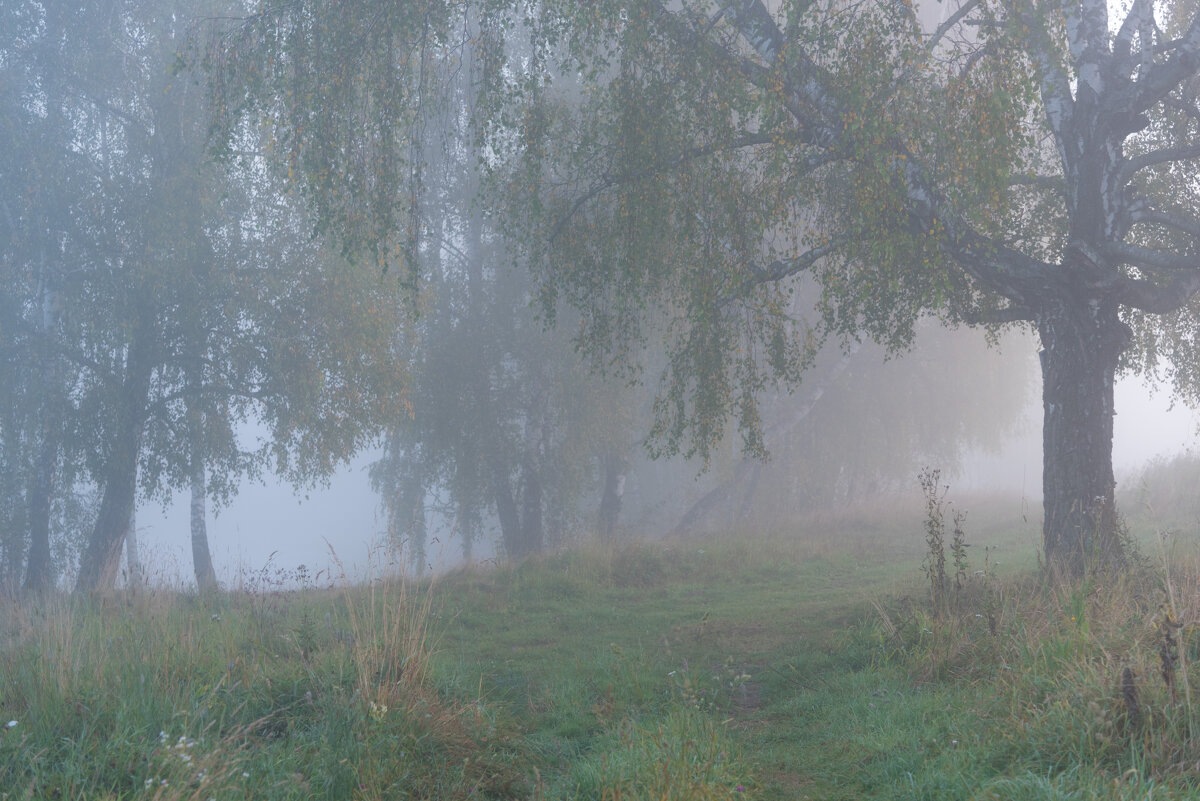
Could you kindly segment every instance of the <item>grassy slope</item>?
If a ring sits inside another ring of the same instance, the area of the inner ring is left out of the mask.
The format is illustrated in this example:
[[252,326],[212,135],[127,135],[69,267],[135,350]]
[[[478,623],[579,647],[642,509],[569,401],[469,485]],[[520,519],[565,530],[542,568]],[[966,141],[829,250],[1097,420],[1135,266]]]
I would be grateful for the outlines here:
[[[982,546],[1003,563],[997,576],[973,579],[954,610],[936,619],[923,599],[920,514],[808,523],[787,535],[569,551],[514,567],[459,572],[426,589],[389,581],[345,591],[257,592],[208,600],[152,593],[42,611],[7,605],[0,651],[0,721],[18,721],[0,735],[0,798],[334,798],[851,799],[1190,798],[1200,756],[1183,663],[1175,662],[1175,702],[1161,675],[1162,632],[1173,631],[1186,662],[1198,636],[1163,623],[1161,569],[1127,580],[1056,589],[1035,579],[1032,526],[994,524],[979,510],[967,523],[975,569],[983,566]],[[1200,620],[1200,572],[1173,559],[1171,587],[1180,621]],[[1125,666],[1132,669],[1139,715],[1133,720],[1119,680]]]

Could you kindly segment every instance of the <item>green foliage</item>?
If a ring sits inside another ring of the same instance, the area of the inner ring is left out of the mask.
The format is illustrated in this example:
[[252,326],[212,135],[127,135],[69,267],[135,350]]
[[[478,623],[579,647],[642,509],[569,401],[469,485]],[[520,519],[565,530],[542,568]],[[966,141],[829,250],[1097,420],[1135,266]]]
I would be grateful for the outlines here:
[[[196,462],[207,469],[207,485],[198,489],[222,502],[236,491],[238,479],[270,469],[298,484],[319,480],[370,440],[386,417],[403,406],[404,367],[391,348],[405,319],[395,286],[350,266],[328,247],[311,240],[312,215],[264,166],[262,155],[248,156],[252,175],[211,163],[207,150],[210,107],[206,87],[181,59],[198,19],[229,13],[219,2],[172,9],[140,2],[105,2],[78,9],[24,2],[6,9],[0,44],[3,60],[5,160],[4,173],[21,179],[5,186],[4,288],[3,421],[0,431],[6,442],[25,441],[20,451],[3,447],[4,471],[23,485],[24,497],[5,491],[6,505],[28,504],[25,526],[32,533],[47,514],[33,511],[39,494],[52,496],[60,532],[72,489],[88,480],[103,494],[81,580],[86,586],[103,554],[98,580],[112,582],[113,562],[134,502],[135,472],[143,495],[165,499],[190,482]],[[43,539],[23,531],[5,550],[6,572],[21,570],[23,539]],[[245,444],[238,430],[253,419],[269,427],[269,442]],[[254,129],[240,129],[237,146],[252,154],[262,143]],[[15,211],[23,196],[36,213],[25,217]],[[63,166],[43,169],[44,152]],[[30,409],[29,397],[40,398],[41,410]]]

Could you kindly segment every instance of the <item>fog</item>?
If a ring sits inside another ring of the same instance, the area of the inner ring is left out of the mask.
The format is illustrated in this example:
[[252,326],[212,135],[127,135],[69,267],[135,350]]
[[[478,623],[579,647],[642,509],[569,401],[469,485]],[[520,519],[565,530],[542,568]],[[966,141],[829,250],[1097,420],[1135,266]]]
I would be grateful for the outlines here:
[[[924,466],[961,490],[1045,503],[1048,533],[1106,529],[1113,474],[1129,485],[1145,464],[1196,449],[1196,414],[1133,377],[1118,383],[1111,455],[1107,390],[1118,362],[1169,376],[1192,403],[1200,401],[1196,248],[1195,119],[1168,104],[1093,130],[1055,129],[1078,86],[1039,92],[1016,48],[994,49],[968,7],[898,4],[766,5],[696,23],[675,11],[562,33],[582,20],[544,3],[493,29],[473,3],[440,7],[435,46],[413,59],[379,43],[412,41],[399,17],[364,20],[318,3],[310,30],[348,37],[341,46],[280,46],[272,14],[194,19],[136,4],[76,8],[36,2],[0,14],[0,459],[0,589],[44,590],[72,580],[86,593],[115,585],[132,512],[144,570],[155,581],[208,588],[364,574],[391,561],[421,572],[528,555],[596,538],[783,529],[810,513],[911,499]],[[1117,37],[1127,54],[1154,30],[1144,19]],[[811,59],[782,57],[793,36],[810,37]],[[1067,185],[1107,158],[1100,186]],[[1042,408],[1050,419],[1043,483]]]
[[[368,453],[337,470],[326,485],[299,492],[286,483],[246,483],[228,507],[209,517],[209,538],[220,580],[230,588],[262,576],[289,586],[295,584],[295,568],[304,564],[312,575],[323,570],[322,581],[338,578],[342,570],[353,579],[385,566],[389,560],[386,522],[379,495],[371,488],[367,470],[379,453]],[[1114,425],[1113,459],[1119,483],[1136,480],[1140,469],[1152,460],[1196,451],[1198,413],[1172,400],[1167,391],[1147,386],[1139,376],[1120,379],[1115,389],[1117,413]],[[1034,392],[1022,413],[1019,426],[998,450],[974,449],[965,456],[963,465],[949,481],[957,492],[1005,495],[1020,503],[1013,509],[1033,507],[1040,501],[1042,456],[1040,402]],[[138,511],[138,534],[150,577],[171,584],[191,584],[188,503],[177,502],[164,509],[156,504],[144,504]],[[461,563],[461,545],[451,537],[430,544],[426,569],[441,570]],[[495,554],[494,541],[481,543],[475,558],[485,562]],[[915,477],[910,491],[918,493]]]

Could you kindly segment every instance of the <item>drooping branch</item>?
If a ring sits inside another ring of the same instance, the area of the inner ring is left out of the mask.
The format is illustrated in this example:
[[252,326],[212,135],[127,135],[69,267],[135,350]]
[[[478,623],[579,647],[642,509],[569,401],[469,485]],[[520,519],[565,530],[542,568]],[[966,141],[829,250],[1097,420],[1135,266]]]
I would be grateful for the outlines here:
[[[758,89],[773,93],[782,93],[780,99],[808,141],[825,147],[836,141],[838,132],[824,120],[840,118],[840,114],[830,114],[836,108],[825,88],[830,82],[830,76],[823,70],[795,44],[787,50],[791,58],[787,66],[778,60],[779,52],[769,49],[755,51],[767,61],[765,65],[745,56],[733,52],[710,39],[708,34],[715,20],[702,18],[694,25],[687,23],[678,12],[668,10],[662,2],[654,2],[658,15],[657,21],[676,42],[689,49],[701,49],[726,68],[737,72]],[[802,79],[803,86],[798,88],[797,77]],[[762,6],[757,0],[751,0],[751,4]]]
[[745,267],[750,276],[736,286],[736,290],[718,301],[718,308],[724,308],[743,296],[754,287],[764,284],[777,282],[810,269],[821,260],[834,254],[850,242],[850,237],[843,235],[832,239],[823,245],[812,248],[800,255],[789,259],[778,259],[766,264],[750,264]]
[[779,141],[779,134],[771,135],[756,132],[747,134],[730,142],[710,144],[689,149],[645,171],[627,172],[620,174],[607,173],[601,176],[590,189],[574,200],[568,210],[561,215],[551,230],[549,237],[551,241],[556,240],[566,226],[584,206],[611,189],[634,182],[647,181],[697,159],[723,152],[731,152],[742,149],[776,143]]

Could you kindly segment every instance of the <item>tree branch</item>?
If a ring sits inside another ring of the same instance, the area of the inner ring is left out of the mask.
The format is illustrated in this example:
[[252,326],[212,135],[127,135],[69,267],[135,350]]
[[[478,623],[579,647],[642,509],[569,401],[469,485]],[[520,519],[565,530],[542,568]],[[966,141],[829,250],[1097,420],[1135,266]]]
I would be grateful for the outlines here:
[[1067,193],[1066,185],[1063,179],[1057,176],[1027,175],[1015,175],[1008,180],[1009,187],[1022,186],[1032,186],[1047,189],[1065,197]]
[[1060,155],[1065,156],[1063,151],[1065,130],[1073,116],[1074,102],[1068,77],[1061,67],[1053,51],[1053,44],[1037,17],[1037,12],[1028,1],[1024,0],[1016,11],[1020,21],[1029,31],[1028,41],[1031,57],[1040,74],[1040,87],[1043,105],[1052,131],[1058,144]]
[[1036,314],[1030,309],[1018,303],[1012,302],[1007,306],[1002,308],[974,309],[965,312],[961,315],[963,321],[969,325],[999,325],[1017,322],[1028,322],[1037,320]]
[[1123,304],[1150,314],[1166,314],[1176,311],[1187,303],[1200,289],[1200,268],[1193,271],[1177,275],[1171,282],[1164,286],[1148,280],[1125,278],[1118,287],[1118,300]]
[[1173,161],[1180,161],[1200,158],[1200,142],[1189,145],[1160,149],[1126,160],[1121,168],[1119,179],[1122,185],[1127,184],[1137,172],[1146,168]]
[[[737,293],[739,297],[754,286],[779,281],[809,269],[822,259],[833,254],[840,248],[849,243],[851,237],[839,235],[820,247],[812,248],[805,253],[791,259],[777,260],[765,265],[757,264],[746,265],[751,277],[741,283]],[[722,307],[735,297],[731,297],[721,302]]]
[[1179,231],[1195,238],[1200,238],[1200,221],[1163,211],[1151,209],[1136,209],[1129,214],[1130,224],[1144,223],[1162,225]]
[[770,144],[780,141],[778,136],[752,132],[731,142],[711,144],[692,148],[644,172],[615,175],[608,173],[601,176],[590,189],[576,199],[553,226],[549,236],[550,241],[556,240],[569,221],[577,214],[582,207],[611,188],[631,182],[648,180],[667,171],[677,168],[693,160],[717,153]]
[[1186,34],[1179,40],[1166,61],[1149,63],[1139,75],[1139,79],[1127,87],[1115,92],[1107,93],[1105,106],[1111,111],[1126,111],[1133,114],[1143,113],[1163,99],[1184,80],[1200,70],[1200,13],[1196,13]]
[[1189,257],[1158,251],[1143,246],[1120,242],[1106,244],[1103,249],[1105,255],[1118,262],[1149,270],[1176,272],[1200,271],[1200,257],[1194,256]]

